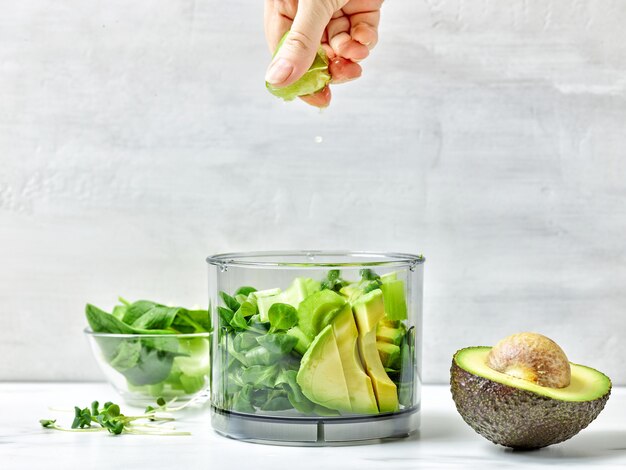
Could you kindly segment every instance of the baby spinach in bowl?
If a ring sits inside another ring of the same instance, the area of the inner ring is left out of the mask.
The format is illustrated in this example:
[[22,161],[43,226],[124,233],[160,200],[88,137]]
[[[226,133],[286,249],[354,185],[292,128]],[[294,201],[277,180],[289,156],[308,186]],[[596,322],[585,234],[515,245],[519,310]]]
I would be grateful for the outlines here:
[[145,300],[140,300],[132,303],[120,298],[120,303],[110,313],[88,303],[85,312],[90,328],[85,330],[98,364],[107,378],[128,403],[141,406],[153,401],[156,397],[189,399],[206,390],[209,384],[211,348],[211,326],[208,311],[168,306]]

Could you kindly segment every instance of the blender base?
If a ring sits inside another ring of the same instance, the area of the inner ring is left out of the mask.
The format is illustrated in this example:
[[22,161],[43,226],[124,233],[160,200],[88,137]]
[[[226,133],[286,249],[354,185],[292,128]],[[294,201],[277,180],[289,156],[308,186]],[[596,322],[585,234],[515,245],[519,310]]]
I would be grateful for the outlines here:
[[215,431],[221,435],[238,440],[265,444],[295,446],[332,446],[370,444],[387,440],[404,438],[418,431],[420,420],[419,406],[393,413],[371,416],[336,418],[313,417],[305,418],[255,416],[211,408],[211,423]]

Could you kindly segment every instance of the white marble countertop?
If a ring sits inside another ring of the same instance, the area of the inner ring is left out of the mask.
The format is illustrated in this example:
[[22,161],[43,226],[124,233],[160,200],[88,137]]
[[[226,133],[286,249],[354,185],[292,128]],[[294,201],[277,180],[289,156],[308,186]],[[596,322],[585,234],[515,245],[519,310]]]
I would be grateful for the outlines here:
[[[41,418],[58,417],[60,423],[71,424],[72,414],[52,411],[47,407],[71,408],[75,404],[87,407],[92,400],[122,402],[107,384],[3,383],[0,387],[0,469],[8,469],[133,468],[165,469],[192,468],[274,469],[287,468],[301,470],[327,468],[389,469],[430,468],[499,468],[529,465],[533,468],[626,468],[626,388],[614,389],[606,408],[588,428],[567,442],[537,451],[516,452],[492,444],[478,435],[464,423],[455,410],[448,388],[444,386],[426,386],[423,391],[423,410],[421,431],[418,435],[404,440],[372,445],[323,448],[283,447],[244,443],[217,436],[211,429],[207,411],[184,412],[179,418],[178,429],[192,431],[192,436],[170,437],[129,435],[113,436],[106,433],[67,433],[42,429],[37,421]],[[131,407],[122,406],[123,412]]]

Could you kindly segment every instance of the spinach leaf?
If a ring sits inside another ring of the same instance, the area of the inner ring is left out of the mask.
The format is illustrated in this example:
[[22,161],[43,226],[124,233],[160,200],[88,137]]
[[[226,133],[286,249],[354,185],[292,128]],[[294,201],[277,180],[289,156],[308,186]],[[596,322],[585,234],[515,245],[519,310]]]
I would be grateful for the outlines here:
[[239,362],[245,366],[249,365],[245,355],[245,352],[241,352],[235,348],[234,342],[234,338],[230,336],[225,336],[224,341],[226,344],[226,349],[230,357],[233,357]]
[[155,302],[143,300],[140,300],[127,305],[126,311],[122,320],[129,325],[133,323],[147,312],[157,305]]
[[114,357],[109,360],[109,364],[117,370],[121,372],[135,366],[139,362],[142,347],[140,342],[136,340],[124,340],[119,342],[119,344],[115,351]]
[[242,295],[247,296],[253,292],[255,292],[258,290],[253,287],[247,286],[241,286],[235,293],[235,295]]
[[251,403],[252,399],[253,387],[250,385],[245,385],[242,389],[235,393],[233,397],[232,409],[239,412],[250,413],[254,413],[255,410]]
[[279,392],[275,392],[274,394],[270,393],[266,401],[260,408],[263,411],[278,411],[285,410],[293,408],[289,399],[284,393],[282,394]]
[[179,341],[184,341],[171,336],[166,335],[162,335],[158,337],[142,337],[138,338],[141,342],[142,346],[166,352],[174,353],[178,356],[188,356],[190,354],[180,353],[180,345]]
[[122,334],[132,334],[136,332],[135,329],[126,324],[110,314],[90,304],[87,304],[85,313],[89,325],[94,332],[99,333]]
[[283,330],[287,330],[294,326],[298,320],[297,310],[292,305],[281,303],[275,303],[270,308],[268,312],[268,317],[271,325],[270,332],[273,332]]
[[304,396],[296,379],[297,371],[293,370],[283,370],[279,375],[277,379],[277,385],[282,384],[287,392],[289,401],[294,408],[302,413],[307,414],[312,412],[316,405]]
[[177,355],[170,352],[145,347],[141,348],[139,360],[135,366],[125,370],[122,372],[130,384],[138,386],[143,385],[150,385],[157,384],[165,380],[169,376],[172,366],[173,360]]
[[234,312],[227,308],[220,306],[218,306],[218,314],[220,318],[222,325],[227,325],[229,326],[233,318],[234,314]]
[[232,318],[230,324],[234,330],[239,331],[243,331],[248,329],[248,324],[246,318],[245,318],[241,308],[239,308],[235,313]]
[[232,297],[226,293],[222,291],[220,291],[219,295],[223,301],[227,308],[228,308],[232,311],[235,312],[240,308],[240,304]]
[[234,336],[233,343],[234,346],[237,351],[244,352],[249,350],[259,345],[258,341],[259,335],[249,332],[243,332]]
[[173,323],[176,316],[181,309],[178,307],[168,307],[160,305],[154,305],[151,309],[147,310],[144,314],[137,318],[131,325],[136,328],[151,330],[156,329],[164,330],[169,328]]
[[241,380],[246,384],[252,385],[257,389],[262,387],[273,388],[275,383],[278,372],[278,366],[276,365],[268,367],[260,365],[254,365],[244,369],[241,374]]
[[257,307],[252,303],[248,301],[245,302],[240,305],[240,311],[242,312],[242,316],[247,318],[252,316],[256,314],[257,312]]
[[298,342],[298,339],[292,336],[282,333],[277,334],[268,334],[256,337],[256,342],[272,353],[276,353],[286,355],[290,353]]
[[122,321],[124,316],[125,315],[127,310],[127,306],[125,305],[117,305],[113,308],[112,315],[117,319]]
[[268,350],[262,346],[258,346],[250,350],[245,353],[245,358],[246,362],[250,365],[261,365],[268,366],[272,365],[277,361],[282,358],[282,354],[273,353]]

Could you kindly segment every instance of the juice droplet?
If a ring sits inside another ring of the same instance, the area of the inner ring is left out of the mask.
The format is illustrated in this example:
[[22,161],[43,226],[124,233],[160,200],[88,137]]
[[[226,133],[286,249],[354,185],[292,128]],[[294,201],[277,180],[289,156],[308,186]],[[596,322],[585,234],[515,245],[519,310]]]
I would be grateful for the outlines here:
[[314,139],[315,143],[319,144],[323,142],[323,137],[321,136],[316,136]]

